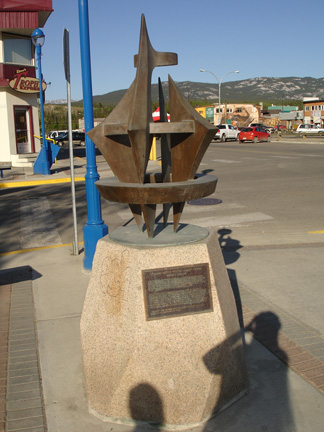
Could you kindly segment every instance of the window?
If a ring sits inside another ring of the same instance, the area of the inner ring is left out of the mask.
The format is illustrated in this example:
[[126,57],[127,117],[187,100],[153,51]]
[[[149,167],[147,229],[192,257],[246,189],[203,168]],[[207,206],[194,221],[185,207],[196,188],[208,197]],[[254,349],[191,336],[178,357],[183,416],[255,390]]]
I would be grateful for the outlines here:
[[309,108],[311,107],[307,106],[305,107],[305,111],[309,111]]
[[32,43],[30,38],[26,39],[18,37],[6,35],[3,35],[4,55],[4,63],[12,63],[20,65],[32,65]]

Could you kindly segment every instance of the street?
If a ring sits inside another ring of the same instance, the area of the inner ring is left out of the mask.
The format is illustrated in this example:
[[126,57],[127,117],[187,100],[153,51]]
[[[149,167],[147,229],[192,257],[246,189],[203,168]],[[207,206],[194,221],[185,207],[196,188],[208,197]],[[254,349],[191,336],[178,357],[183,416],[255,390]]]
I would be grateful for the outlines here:
[[[188,222],[207,227],[222,227],[231,228],[233,237],[238,238],[243,246],[268,245],[312,244],[323,242],[323,235],[315,232],[323,230],[324,201],[322,197],[323,179],[324,146],[320,144],[299,143],[276,141],[255,144],[230,141],[225,143],[216,142],[211,144],[200,166],[198,173],[210,173],[219,177],[215,194],[211,198],[218,198],[222,203],[214,205],[186,205],[183,213],[182,222]],[[71,189],[69,183],[12,189],[1,189],[1,238],[0,253],[19,250],[24,247],[25,240],[21,234],[24,217],[30,217],[31,223],[34,219],[30,214],[28,201],[46,197],[51,220],[45,220],[46,231],[57,230],[58,243],[71,243],[73,234],[71,200]],[[127,206],[108,202],[102,200],[102,216],[110,231],[129,221],[132,215]],[[77,182],[76,193],[79,237],[82,241],[82,228],[87,218],[84,183]],[[102,179],[113,174],[101,155],[97,157],[98,171]],[[42,244],[38,244],[40,236],[35,231],[27,247],[35,247],[52,244],[52,240],[42,234]],[[78,156],[75,160],[75,166],[85,171],[85,150],[78,148],[74,151]],[[66,149],[61,155],[60,166],[65,165],[69,174],[69,162]],[[149,169],[160,170],[160,166],[155,162],[150,162]],[[34,229],[40,235],[41,227],[34,222]],[[21,214],[21,202],[27,210]],[[39,212],[34,212],[36,218],[41,219]]]

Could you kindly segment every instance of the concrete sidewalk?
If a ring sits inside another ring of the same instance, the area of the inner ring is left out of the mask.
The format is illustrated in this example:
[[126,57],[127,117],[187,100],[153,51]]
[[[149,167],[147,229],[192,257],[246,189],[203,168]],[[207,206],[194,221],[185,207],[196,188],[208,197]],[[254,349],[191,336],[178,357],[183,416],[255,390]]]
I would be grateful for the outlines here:
[[[148,426],[104,423],[88,412],[82,369],[79,323],[85,294],[90,275],[83,271],[83,254],[73,257],[71,247],[62,247],[5,256],[0,258],[1,278],[0,294],[10,285],[11,308],[9,320],[7,372],[1,376],[9,378],[2,381],[2,389],[6,388],[6,404],[1,413],[2,418],[6,420],[6,431],[41,432],[47,430],[51,432],[149,431],[157,430]],[[272,305],[256,292],[253,284],[257,282],[253,276],[236,269],[240,277],[238,282],[230,269],[234,291],[243,324],[246,328],[252,321],[251,330],[245,333],[245,350],[249,376],[249,387],[248,394],[202,427],[187,429],[193,431],[231,431],[315,432],[323,430],[324,395],[324,362],[294,341],[278,328],[280,297],[273,296]],[[319,375],[316,383],[282,362],[302,354],[310,355],[312,360],[299,358],[307,370]],[[17,338],[20,323],[24,329],[33,307],[25,300],[29,289],[32,294],[35,308],[35,338],[22,334]],[[261,263],[268,262],[269,250],[258,251]],[[291,316],[291,323],[298,332],[298,318]],[[39,356],[38,362],[29,357],[37,348]],[[227,251],[224,258],[231,263],[230,255],[232,251]],[[240,260],[244,269],[244,252]],[[12,389],[13,379],[16,386],[16,393]],[[320,369],[313,361],[319,361]]]

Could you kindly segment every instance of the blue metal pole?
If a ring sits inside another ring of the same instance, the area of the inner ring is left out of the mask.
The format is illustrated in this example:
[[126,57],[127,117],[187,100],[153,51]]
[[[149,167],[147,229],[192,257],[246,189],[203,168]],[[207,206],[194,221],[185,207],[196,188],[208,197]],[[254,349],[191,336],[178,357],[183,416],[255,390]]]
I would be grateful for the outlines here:
[[40,106],[41,118],[42,136],[42,140],[43,150],[41,150],[42,157],[41,164],[41,174],[47,175],[51,174],[50,169],[49,154],[48,143],[45,137],[45,129],[44,116],[43,97],[42,80],[41,57],[41,46],[37,44],[36,50],[38,69],[38,74],[40,94]]
[[[84,245],[85,249],[84,268],[87,270],[91,270],[94,255],[97,243],[99,239],[108,234],[108,229],[101,217],[101,210],[100,195],[94,183],[99,180],[96,163],[95,148],[94,144],[86,134],[86,156],[87,162],[85,179],[86,183],[87,211],[88,219],[83,229],[84,233]],[[88,0],[79,0],[79,16],[80,38],[81,61],[84,112],[85,130],[86,133],[93,128],[94,123],[93,118],[92,84],[91,79],[91,69],[90,52],[89,31]]]

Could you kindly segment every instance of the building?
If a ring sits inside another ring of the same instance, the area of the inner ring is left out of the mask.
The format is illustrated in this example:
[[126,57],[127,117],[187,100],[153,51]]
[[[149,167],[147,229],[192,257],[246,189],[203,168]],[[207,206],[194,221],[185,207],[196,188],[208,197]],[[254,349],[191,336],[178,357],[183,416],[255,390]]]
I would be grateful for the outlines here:
[[230,123],[237,127],[241,127],[246,126],[252,122],[259,122],[260,114],[260,107],[250,104],[242,104],[239,103],[235,104],[221,104],[220,109],[220,123],[219,120],[219,107],[217,103],[213,106],[200,107],[196,107],[196,109],[199,113],[201,115],[211,122],[215,124]]
[[[82,132],[85,132],[85,124],[84,117],[78,120],[78,124],[79,128],[78,130]],[[106,118],[94,118],[94,127],[95,127],[102,122]]]
[[324,99],[315,98],[309,99],[311,98],[304,98],[303,103],[304,119],[304,123],[309,124],[316,124],[322,127],[323,127],[324,123]]
[[261,118],[262,122],[268,126],[276,127],[279,125],[283,126],[290,130],[296,129],[299,124],[303,122],[303,111],[298,110],[298,106],[280,105],[279,106],[271,105],[266,109],[262,111],[262,116]]
[[22,166],[24,157],[40,150],[40,140],[34,137],[39,135],[39,122],[37,98],[39,91],[39,83],[36,77],[36,71],[34,57],[35,50],[31,40],[31,34],[36,28],[43,27],[52,11],[52,0],[0,0],[0,7],[0,162],[9,162],[14,166]]
[[207,119],[209,122],[214,123],[214,106],[212,105],[208,106],[198,107],[195,108],[198,113],[203,117]]

